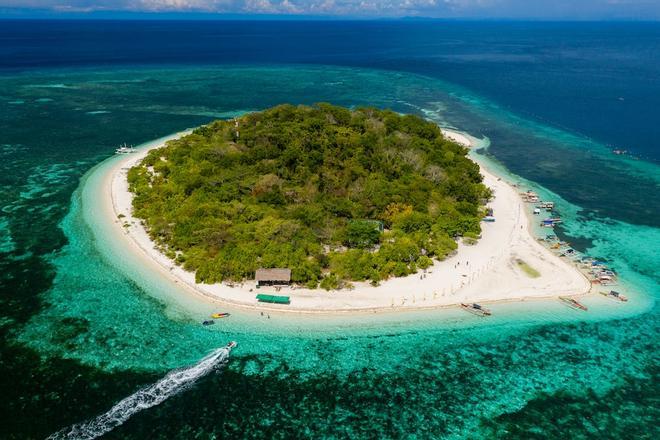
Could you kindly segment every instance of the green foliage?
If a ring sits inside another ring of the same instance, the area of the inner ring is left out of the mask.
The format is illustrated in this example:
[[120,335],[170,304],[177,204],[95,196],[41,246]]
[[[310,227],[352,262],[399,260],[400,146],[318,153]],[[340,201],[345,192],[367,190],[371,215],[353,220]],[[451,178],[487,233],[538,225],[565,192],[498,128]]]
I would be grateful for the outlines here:
[[426,269],[433,265],[433,261],[428,257],[424,255],[423,255],[418,258],[417,262],[417,266],[421,269]]
[[372,248],[379,240],[380,234],[379,225],[380,224],[372,221],[354,220],[349,222],[346,231],[347,239],[346,244],[351,247],[366,248]]
[[330,274],[322,279],[321,283],[320,283],[319,287],[326,290],[335,290],[340,288],[340,280],[337,275],[333,274]]
[[291,267],[293,282],[332,290],[345,285],[346,280],[378,282],[392,276],[404,276],[431,265],[433,258],[442,259],[457,248],[453,237],[479,235],[480,203],[491,194],[481,182],[478,166],[467,158],[467,149],[444,138],[436,125],[415,116],[367,108],[352,110],[325,104],[310,107],[283,105],[261,112],[248,114],[235,121],[215,121],[157,150],[151,151],[140,164],[129,171],[128,181],[134,196],[134,214],[145,220],[153,240],[188,270],[196,271],[196,280],[209,283],[252,278],[259,267]]

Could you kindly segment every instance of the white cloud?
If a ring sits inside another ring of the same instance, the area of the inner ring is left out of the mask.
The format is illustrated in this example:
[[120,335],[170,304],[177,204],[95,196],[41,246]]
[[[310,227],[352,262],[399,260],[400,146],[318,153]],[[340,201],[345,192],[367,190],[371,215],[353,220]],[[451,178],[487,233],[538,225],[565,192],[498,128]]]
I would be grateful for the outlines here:
[[246,11],[250,12],[271,13],[276,11],[276,8],[270,0],[247,0],[244,2],[243,9]]
[[210,12],[217,11],[221,11],[232,5],[233,1],[229,0],[134,0],[132,9],[135,10],[158,11],[206,11]]
[[417,15],[443,17],[586,17],[597,17],[638,16],[644,18],[660,17],[660,0],[0,0],[0,8],[31,9],[46,9],[69,12],[118,11],[175,12],[242,13],[295,14],[373,16],[390,16]]

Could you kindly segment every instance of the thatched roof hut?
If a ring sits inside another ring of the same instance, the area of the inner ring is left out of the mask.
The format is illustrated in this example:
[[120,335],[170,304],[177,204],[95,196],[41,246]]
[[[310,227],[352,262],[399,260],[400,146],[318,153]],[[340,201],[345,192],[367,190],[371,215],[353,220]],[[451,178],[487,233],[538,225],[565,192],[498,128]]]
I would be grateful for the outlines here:
[[261,268],[256,271],[255,280],[258,286],[263,285],[286,285],[290,283],[291,279],[291,270],[287,268],[273,268],[267,269]]

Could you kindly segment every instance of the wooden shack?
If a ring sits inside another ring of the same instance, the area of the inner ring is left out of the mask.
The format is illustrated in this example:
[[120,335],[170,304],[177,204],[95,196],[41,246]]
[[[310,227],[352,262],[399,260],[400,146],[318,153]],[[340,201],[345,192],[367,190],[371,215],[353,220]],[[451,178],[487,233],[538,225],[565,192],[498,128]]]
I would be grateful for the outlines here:
[[255,278],[258,287],[263,286],[268,286],[289,285],[291,281],[291,270],[286,268],[273,268],[267,269],[261,268],[256,271]]

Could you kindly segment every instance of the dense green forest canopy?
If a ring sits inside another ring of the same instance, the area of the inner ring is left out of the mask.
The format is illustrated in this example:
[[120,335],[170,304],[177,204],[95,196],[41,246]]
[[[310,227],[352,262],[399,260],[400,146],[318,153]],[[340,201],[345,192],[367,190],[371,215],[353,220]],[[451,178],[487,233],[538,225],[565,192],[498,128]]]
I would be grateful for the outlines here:
[[484,201],[490,197],[476,164],[467,158],[467,149],[445,138],[437,126],[419,117],[370,108],[348,109],[327,104],[308,106],[283,105],[228,121],[216,121],[149,153],[128,175],[135,216],[144,220],[152,239],[174,260],[196,274],[197,281],[209,283],[250,279],[258,268],[283,267],[292,269],[292,281],[312,287],[339,288],[349,281],[369,280],[374,283],[392,276],[404,276],[431,266],[433,258],[442,259],[456,248],[455,236],[478,236]]

